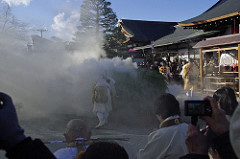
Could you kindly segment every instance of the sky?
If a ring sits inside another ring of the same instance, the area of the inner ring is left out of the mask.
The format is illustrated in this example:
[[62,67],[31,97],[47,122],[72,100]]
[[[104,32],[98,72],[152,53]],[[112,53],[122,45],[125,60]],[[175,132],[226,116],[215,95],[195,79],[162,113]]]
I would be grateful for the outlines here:
[[[0,0],[3,3],[8,3],[11,7],[12,12],[15,17],[19,20],[26,23],[30,26],[32,34],[36,34],[40,35],[40,32],[36,31],[39,29],[47,29],[47,31],[42,34],[46,38],[51,38],[52,36],[56,36],[62,39],[67,40],[71,40],[73,34],[76,30],[76,26],[78,22],[80,15],[80,7],[83,0]],[[107,0],[112,3],[111,7],[116,14],[118,18],[127,19],[141,20],[156,21],[172,21],[179,22],[196,16],[200,14],[205,11],[217,2],[219,0]]]

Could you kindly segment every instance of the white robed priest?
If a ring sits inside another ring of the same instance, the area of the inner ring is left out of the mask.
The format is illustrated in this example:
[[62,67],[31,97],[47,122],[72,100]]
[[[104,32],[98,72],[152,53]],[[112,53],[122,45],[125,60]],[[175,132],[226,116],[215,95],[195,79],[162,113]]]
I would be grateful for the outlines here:
[[94,114],[95,112],[99,120],[99,124],[95,127],[97,128],[101,127],[107,123],[108,121],[109,112],[112,110],[112,106],[114,98],[115,98],[116,94],[115,85],[114,87],[115,82],[111,77],[105,76],[101,76],[98,80],[94,88],[92,101],[94,105],[93,110]]

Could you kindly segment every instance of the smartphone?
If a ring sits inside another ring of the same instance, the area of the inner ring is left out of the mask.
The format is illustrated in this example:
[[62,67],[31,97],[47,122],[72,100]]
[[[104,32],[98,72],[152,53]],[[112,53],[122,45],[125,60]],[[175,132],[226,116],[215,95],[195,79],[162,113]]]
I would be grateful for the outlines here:
[[184,110],[185,116],[211,116],[212,114],[212,109],[209,101],[203,100],[185,100],[184,103]]

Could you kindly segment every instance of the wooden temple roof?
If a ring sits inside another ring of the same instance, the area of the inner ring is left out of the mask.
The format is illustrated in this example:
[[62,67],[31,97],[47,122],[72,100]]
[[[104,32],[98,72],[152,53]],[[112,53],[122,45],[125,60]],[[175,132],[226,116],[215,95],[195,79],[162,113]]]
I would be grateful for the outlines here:
[[215,21],[232,17],[240,15],[240,0],[219,0],[218,2],[206,11],[198,16],[195,17],[181,22],[179,23],[178,24],[182,26],[191,26],[198,25],[206,23]]
[[124,19],[120,19],[118,23],[124,35],[128,38],[134,41],[142,41],[147,42],[154,41],[173,32],[174,32],[175,29],[174,26],[177,25],[177,22],[170,22],[152,21],[134,20]]
[[235,44],[239,44],[240,42],[240,34],[232,34],[230,35],[221,36],[210,38],[208,38],[197,43],[193,48],[203,48],[212,47],[226,45]]
[[[219,33],[219,31],[210,31],[206,32],[202,30],[184,29],[184,27],[179,26],[175,26],[175,31],[165,36],[158,39],[154,42],[154,47],[158,47],[166,45],[170,45],[175,44],[192,40],[196,41],[198,40],[202,40],[202,39],[207,37],[211,37]],[[145,46],[133,48],[136,50],[143,49],[147,49],[152,47],[151,45],[147,45]]]
[[217,34],[219,32],[217,31],[210,31],[206,32],[202,30],[184,29],[184,28],[180,26],[176,26],[175,28],[176,28],[174,32],[170,34],[155,41],[155,46],[159,46],[164,45],[168,43],[177,43],[189,40],[197,40],[212,36]]

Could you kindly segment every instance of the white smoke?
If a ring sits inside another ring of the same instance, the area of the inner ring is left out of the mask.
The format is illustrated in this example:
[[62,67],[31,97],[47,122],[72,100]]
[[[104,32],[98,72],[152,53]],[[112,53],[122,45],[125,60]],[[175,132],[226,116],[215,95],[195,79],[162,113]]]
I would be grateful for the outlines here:
[[[0,91],[10,94],[17,106],[19,105],[24,106],[19,110],[20,117],[46,116],[50,113],[79,113],[77,114],[91,113],[92,107],[91,99],[93,87],[95,83],[101,74],[105,74],[112,71],[117,72],[131,72],[136,69],[136,65],[132,63],[130,59],[124,60],[119,58],[109,59],[105,58],[98,60],[103,51],[99,46],[94,48],[94,44],[86,44],[86,48],[71,54],[65,50],[65,46],[61,43],[50,42],[39,37],[39,40],[33,41],[35,51],[31,53],[27,51],[26,46],[16,40],[14,36],[8,34],[0,36],[0,52],[1,56],[0,61],[0,71],[2,75],[0,79]],[[79,57],[75,55],[79,53]]]
[[78,11],[72,11],[69,17],[66,17],[66,14],[63,12],[60,13],[54,17],[54,24],[51,25],[52,29],[56,31],[55,36],[56,36],[62,39],[71,40],[73,35],[77,30],[77,28],[76,27],[80,17],[80,15]]
[[16,6],[19,5],[24,4],[22,5],[28,6],[30,4],[31,0],[2,0],[2,2],[6,2],[9,6],[16,5]]

